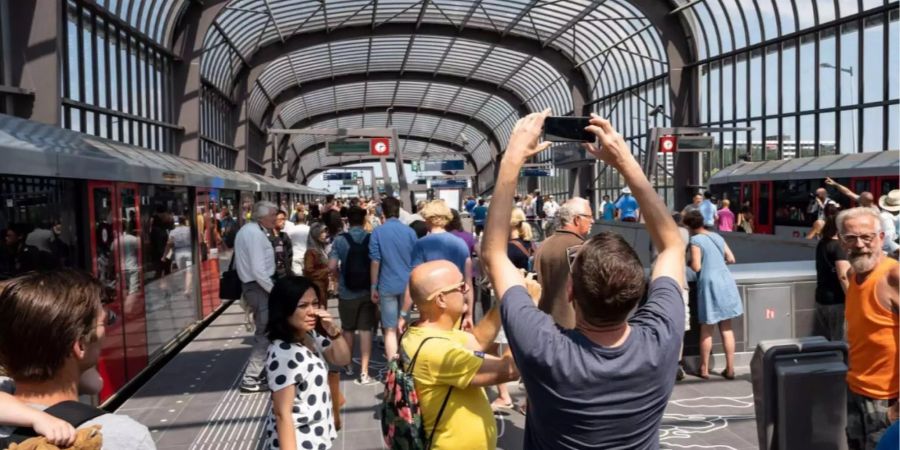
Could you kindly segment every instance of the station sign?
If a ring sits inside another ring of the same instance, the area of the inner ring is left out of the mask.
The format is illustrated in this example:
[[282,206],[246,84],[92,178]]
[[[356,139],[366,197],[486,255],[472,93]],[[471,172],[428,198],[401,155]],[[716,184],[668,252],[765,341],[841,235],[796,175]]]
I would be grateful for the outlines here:
[[344,185],[342,186],[356,186],[358,181],[362,179],[353,180],[351,179],[344,179],[342,184]]
[[520,176],[525,177],[547,177],[551,176],[551,169],[531,168],[523,168],[520,173]]
[[443,161],[428,161],[424,163],[424,171],[461,171],[465,169],[465,160],[445,160]]
[[355,173],[351,172],[326,172],[324,175],[324,181],[332,181],[351,180],[355,179]]
[[659,153],[672,153],[676,152],[677,148],[677,137],[672,135],[667,135],[659,137]]
[[390,138],[372,138],[370,141],[370,151],[371,155],[381,157],[385,157],[389,155],[390,151]]
[[348,140],[332,141],[326,142],[326,151],[329,155],[336,156],[359,155],[364,155],[370,153],[370,142],[366,138],[361,140]]
[[455,189],[468,187],[468,179],[454,179],[436,179],[430,180],[430,188],[451,188]]
[[346,191],[353,190],[356,188],[352,186],[343,186],[339,189],[342,191]]
[[677,148],[678,152],[709,152],[715,150],[715,140],[713,136],[679,136],[677,143]]

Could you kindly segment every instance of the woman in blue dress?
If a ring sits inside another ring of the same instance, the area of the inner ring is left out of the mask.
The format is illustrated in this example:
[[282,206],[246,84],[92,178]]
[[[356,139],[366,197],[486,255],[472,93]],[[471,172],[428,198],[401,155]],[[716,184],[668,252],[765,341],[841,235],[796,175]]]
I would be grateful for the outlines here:
[[727,379],[734,379],[734,364],[735,342],[731,319],[743,314],[742,303],[736,284],[727,266],[735,262],[734,255],[722,237],[704,228],[704,220],[702,214],[695,209],[686,213],[683,218],[683,223],[690,231],[691,269],[698,273],[697,280],[697,316],[701,325],[700,336],[700,349],[701,363],[698,375],[703,379],[708,379],[709,359],[712,348],[712,333],[718,324],[726,357],[726,369],[720,373]]

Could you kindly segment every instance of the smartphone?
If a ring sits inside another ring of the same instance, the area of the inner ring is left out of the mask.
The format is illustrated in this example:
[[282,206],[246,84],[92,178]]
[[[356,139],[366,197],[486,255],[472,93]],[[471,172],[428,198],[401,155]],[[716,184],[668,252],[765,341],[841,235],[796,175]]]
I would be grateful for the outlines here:
[[556,117],[552,116],[546,118],[544,124],[544,140],[556,142],[593,142],[597,137],[584,129],[589,125],[589,117]]

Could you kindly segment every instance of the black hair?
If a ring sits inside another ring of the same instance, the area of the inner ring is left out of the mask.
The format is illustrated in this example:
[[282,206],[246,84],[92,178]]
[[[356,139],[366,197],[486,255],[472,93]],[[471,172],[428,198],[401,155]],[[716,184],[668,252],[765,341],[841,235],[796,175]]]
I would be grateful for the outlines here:
[[289,322],[289,318],[293,315],[302,296],[311,289],[315,292],[317,300],[319,294],[318,287],[308,278],[301,276],[286,276],[276,281],[269,295],[268,302],[268,321],[266,327],[266,335],[271,342],[277,339],[287,342],[296,342],[297,331]]
[[479,198],[481,199],[478,199],[478,205],[484,205],[485,201],[483,198]]
[[703,194],[704,198],[707,199],[711,199],[712,197],[712,192],[710,191],[705,191]]
[[367,212],[366,210],[358,206],[351,206],[348,211],[347,215],[348,219],[349,226],[363,226],[366,220]]
[[445,231],[461,231],[462,229],[461,217],[459,212],[455,209],[450,209],[453,217],[449,223],[445,227]]
[[409,226],[416,232],[417,238],[421,238],[428,234],[428,230],[427,225],[425,221],[417,220],[412,222]]
[[287,212],[281,209],[279,209],[276,214],[276,216],[278,215],[282,215],[286,216],[288,215]]
[[399,217],[400,205],[400,201],[393,197],[386,197],[382,202],[382,209],[383,215],[387,218],[395,218]]

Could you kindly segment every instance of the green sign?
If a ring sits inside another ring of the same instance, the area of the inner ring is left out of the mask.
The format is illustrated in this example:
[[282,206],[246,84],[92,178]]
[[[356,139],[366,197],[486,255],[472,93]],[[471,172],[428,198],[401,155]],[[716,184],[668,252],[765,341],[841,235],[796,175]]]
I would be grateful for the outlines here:
[[343,185],[346,186],[355,186],[357,185],[357,181],[355,180],[343,180]]
[[369,143],[366,139],[366,141],[355,141],[333,142],[327,142],[327,152],[334,155],[351,154],[367,154],[370,152]]

